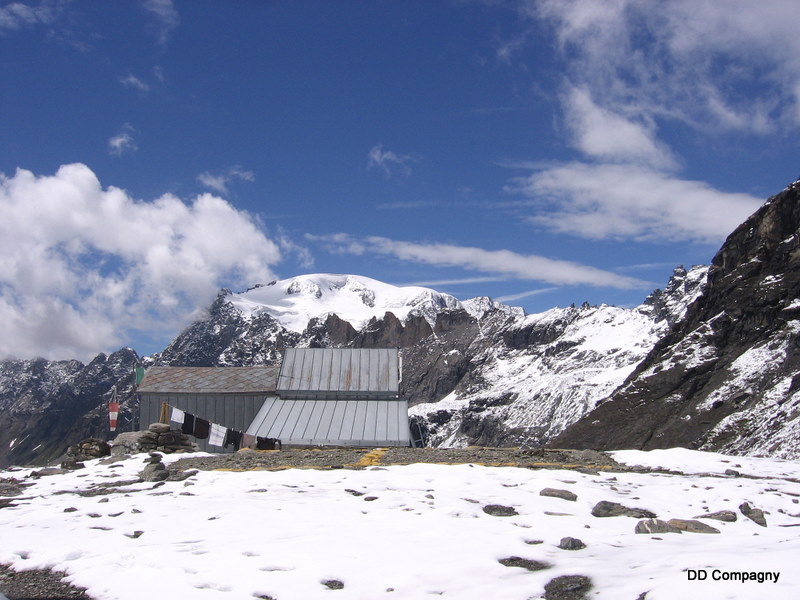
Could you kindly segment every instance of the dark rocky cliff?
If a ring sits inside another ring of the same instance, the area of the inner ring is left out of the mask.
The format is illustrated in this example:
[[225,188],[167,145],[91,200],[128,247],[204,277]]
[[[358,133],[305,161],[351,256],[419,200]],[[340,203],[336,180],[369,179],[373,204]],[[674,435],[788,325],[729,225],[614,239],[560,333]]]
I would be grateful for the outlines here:
[[679,446],[734,452],[795,456],[800,450],[800,394],[800,267],[800,182],[796,182],[772,198],[729,236],[712,261],[705,290],[688,310],[684,320],[676,324],[613,395],[554,440],[553,445],[597,449],[630,448],[647,449]]

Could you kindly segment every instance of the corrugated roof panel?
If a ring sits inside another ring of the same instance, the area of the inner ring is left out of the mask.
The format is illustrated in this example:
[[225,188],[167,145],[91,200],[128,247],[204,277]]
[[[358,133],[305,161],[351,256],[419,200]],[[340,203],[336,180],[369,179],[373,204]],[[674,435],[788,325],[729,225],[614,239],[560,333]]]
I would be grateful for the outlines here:
[[332,397],[353,397],[392,398],[397,396],[399,391],[399,355],[397,349],[294,349],[286,349],[277,383],[278,393],[284,397],[303,397],[324,399]]
[[144,378],[136,391],[143,393],[242,393],[275,392],[279,370],[278,366],[236,367],[179,367],[155,366],[147,369]]
[[407,416],[407,402],[400,400],[365,401],[345,400],[284,400],[275,396],[268,396],[263,406],[247,429],[247,433],[263,437],[277,438],[287,445],[311,445],[404,446],[410,444]]

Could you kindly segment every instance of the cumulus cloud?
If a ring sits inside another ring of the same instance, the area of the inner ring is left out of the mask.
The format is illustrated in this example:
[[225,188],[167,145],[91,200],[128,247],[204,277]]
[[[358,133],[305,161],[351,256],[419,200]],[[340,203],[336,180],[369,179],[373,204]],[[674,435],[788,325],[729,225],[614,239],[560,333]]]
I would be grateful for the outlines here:
[[367,253],[391,256],[407,261],[443,267],[455,267],[510,279],[538,281],[559,285],[586,285],[624,289],[648,289],[652,284],[641,280],[569,261],[558,260],[535,255],[525,255],[506,250],[487,250],[481,248],[438,243],[420,243],[394,240],[375,236],[360,238],[341,233],[327,236],[307,236],[311,239],[326,244],[329,251],[359,255]]
[[197,178],[198,182],[207,187],[221,194],[225,195],[229,194],[229,190],[228,186],[231,181],[240,180],[251,182],[255,181],[255,175],[250,171],[245,170],[241,167],[236,165],[220,171],[214,172],[208,171],[200,174]]
[[203,194],[188,202],[168,194],[147,202],[136,200],[119,188],[103,188],[94,173],[83,164],[62,166],[53,176],[38,176],[27,170],[18,170],[12,177],[0,176],[0,317],[4,334],[0,340],[0,356],[88,357],[101,350],[111,350],[131,341],[133,335],[159,338],[181,326],[223,286],[242,286],[275,278],[270,267],[281,259],[280,248],[263,233],[255,219],[214,195]]
[[129,124],[125,124],[118,133],[108,139],[108,149],[109,153],[115,156],[121,156],[127,153],[133,153],[137,151],[138,147],[133,136],[135,129]]
[[398,173],[403,176],[408,177],[411,173],[410,163],[416,162],[420,159],[413,155],[401,155],[389,150],[385,150],[381,144],[372,147],[368,154],[368,160],[367,164],[369,169],[377,169],[383,173],[387,179],[392,177],[393,174]]

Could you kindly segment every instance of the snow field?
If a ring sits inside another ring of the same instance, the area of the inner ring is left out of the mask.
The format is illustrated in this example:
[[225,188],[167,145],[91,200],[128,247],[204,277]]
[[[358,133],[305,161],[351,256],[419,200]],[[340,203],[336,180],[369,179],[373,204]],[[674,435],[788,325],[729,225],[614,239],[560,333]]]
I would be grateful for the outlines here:
[[[705,599],[752,598],[795,598],[800,581],[795,565],[800,549],[798,528],[780,526],[799,524],[800,468],[797,462],[736,457],[676,449],[650,452],[626,451],[615,453],[621,463],[657,465],[693,473],[685,476],[651,473],[580,473],[572,471],[416,464],[355,470],[301,470],[233,472],[201,472],[184,482],[132,484],[110,495],[83,497],[70,493],[100,484],[130,480],[144,466],[141,455],[111,466],[89,461],[85,470],[42,478],[26,489],[15,506],[0,510],[0,561],[19,569],[48,567],[68,571],[71,581],[99,600],[124,600],[151,597],[246,599],[268,596],[280,600],[342,599],[493,598],[515,600],[541,597],[546,583],[559,575],[587,575],[595,585],[590,597],[615,600],[647,593],[647,600],[701,597]],[[768,513],[766,529],[741,516],[733,523],[705,520],[722,534],[634,534],[637,519],[626,517],[596,518],[589,513],[600,499],[651,510],[662,519],[690,518],[708,511],[733,510],[746,501]],[[778,583],[710,581],[712,570],[781,572]],[[553,567],[535,572],[497,562],[512,555],[547,562]],[[578,495],[577,503],[538,495],[544,487],[567,489]],[[488,504],[513,506],[518,516],[494,517],[481,510]],[[580,538],[588,547],[575,552],[556,547],[565,535]],[[686,569],[708,569],[709,581],[688,581]],[[730,468],[765,479],[717,476]],[[335,591],[321,583],[327,580],[340,580],[345,587]],[[31,470],[1,474],[21,479]]]

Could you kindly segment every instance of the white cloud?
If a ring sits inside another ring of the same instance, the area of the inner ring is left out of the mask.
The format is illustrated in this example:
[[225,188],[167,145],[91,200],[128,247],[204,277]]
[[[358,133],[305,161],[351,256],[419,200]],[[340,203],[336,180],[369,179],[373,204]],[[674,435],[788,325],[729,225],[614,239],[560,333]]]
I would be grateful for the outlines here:
[[52,22],[54,18],[54,13],[48,5],[41,3],[36,6],[26,4],[18,2],[14,2],[0,8],[0,32],[12,30],[17,30],[27,26],[31,26],[39,24],[48,24]]
[[386,178],[391,178],[394,173],[398,172],[403,176],[408,177],[411,173],[411,169],[408,163],[418,162],[419,158],[413,155],[401,155],[389,150],[384,150],[382,145],[378,144],[369,150],[367,165],[369,169],[377,169],[383,172]]
[[702,182],[679,179],[647,167],[631,165],[576,163],[550,166],[523,178],[514,179],[507,189],[530,198],[535,214],[528,220],[549,230],[594,239],[632,239],[644,241],[699,242],[717,244],[762,204],[762,200],[746,194],[721,192]]
[[161,45],[166,44],[172,32],[180,23],[179,13],[175,7],[172,0],[145,0],[143,5],[146,10],[152,14],[155,20],[154,25],[154,29],[158,40]]
[[132,74],[127,75],[118,79],[123,86],[143,92],[148,92],[151,90],[151,86],[146,82],[138,77]]
[[121,129],[120,132],[108,139],[108,149],[109,153],[115,156],[120,156],[126,153],[133,153],[137,151],[138,147],[133,136],[135,130],[131,125],[126,123]]
[[270,267],[281,259],[280,249],[266,236],[252,216],[207,193],[187,202],[168,194],[149,202],[137,201],[118,188],[103,189],[95,174],[83,164],[62,166],[53,176],[39,176],[22,169],[10,177],[0,176],[0,320],[4,325],[0,345],[0,356],[88,357],[101,350],[112,350],[130,341],[133,335],[163,336],[181,326],[223,286],[243,286],[275,278]]
[[312,240],[322,242],[333,252],[361,255],[368,253],[391,256],[406,261],[445,267],[456,267],[511,279],[538,281],[560,285],[586,285],[624,289],[647,289],[653,284],[640,280],[569,261],[558,260],[535,255],[525,255],[506,250],[487,250],[479,248],[437,243],[419,243],[393,240],[381,237],[356,238],[345,234],[336,234],[328,236],[306,236]]
[[566,63],[566,77],[573,85],[590,90],[594,100],[601,108],[621,113],[676,119],[705,130],[717,128],[765,133],[786,125],[800,126],[797,110],[800,75],[800,36],[796,36],[796,24],[800,18],[800,4],[792,0],[731,0],[724,2],[713,0],[617,0],[613,2],[597,2],[593,0],[528,0],[522,3],[528,9],[525,14],[544,21],[552,27]]
[[554,287],[547,287],[523,292],[515,294],[497,297],[495,300],[502,303],[514,302],[522,299],[547,293],[559,289]]
[[658,168],[673,169],[678,166],[670,150],[656,140],[652,123],[640,123],[597,106],[586,89],[573,88],[568,91],[565,100],[566,124],[572,132],[575,146],[588,156],[603,160],[647,164]]
[[251,182],[255,181],[255,175],[250,171],[245,170],[241,167],[236,165],[215,173],[209,171],[200,174],[197,178],[198,182],[205,186],[221,194],[225,195],[229,194],[228,184],[234,180],[241,180]]

